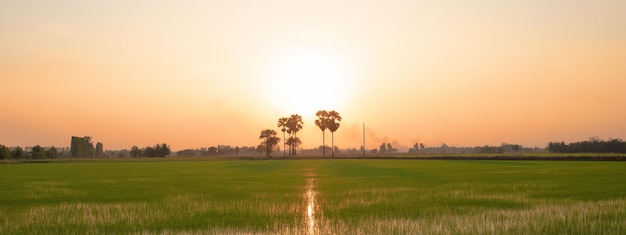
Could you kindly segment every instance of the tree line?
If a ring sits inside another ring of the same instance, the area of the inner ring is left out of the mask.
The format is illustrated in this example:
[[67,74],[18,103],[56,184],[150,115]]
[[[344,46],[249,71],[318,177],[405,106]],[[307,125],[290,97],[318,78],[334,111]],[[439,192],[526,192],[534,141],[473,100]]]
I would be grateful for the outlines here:
[[593,137],[586,141],[573,142],[566,145],[564,142],[550,142],[547,148],[549,152],[558,153],[626,153],[626,142],[620,139],[616,139],[602,140],[597,137]]
[[233,155],[246,154],[257,153],[258,151],[257,147],[251,146],[238,146],[234,147],[226,145],[219,145],[215,146],[198,148],[193,148],[180,150],[176,152],[176,155],[181,156],[205,156],[226,155]]
[[[602,140],[597,137],[593,137],[586,141],[573,142],[568,144],[564,142],[550,142],[546,148],[529,148],[516,144],[510,144],[504,143],[499,146],[493,146],[459,147],[449,146],[444,143],[439,147],[427,147],[422,143],[415,143],[412,148],[407,149],[409,154],[456,153],[490,153],[525,152],[578,153],[582,152],[593,153],[626,153],[626,143],[621,139]],[[70,148],[43,147],[39,145],[24,148],[18,147],[9,147],[0,144],[0,160],[9,159],[54,159],[60,157],[86,158],[101,157],[105,156],[102,142],[98,142],[94,145],[90,136],[79,137],[72,136]],[[263,141],[256,147],[234,147],[222,145],[207,148],[179,150],[176,154],[189,156],[204,155],[236,155],[243,154],[248,155],[262,153],[269,157],[272,152],[281,149],[278,145],[281,139],[277,137],[277,131],[266,129],[261,131],[259,138]],[[298,150],[302,153],[309,154],[317,154],[321,153],[325,156],[326,151],[332,151],[332,157],[339,151],[332,140],[332,147],[325,146],[325,130],[328,129],[334,137],[334,132],[338,129],[341,116],[335,111],[319,110],[315,123],[322,132],[322,145],[316,148]],[[278,119],[278,126],[283,133],[284,138],[289,134],[289,138],[283,140],[284,156],[288,148],[290,156],[295,156],[297,148],[302,142],[296,134],[302,129],[303,124],[302,117],[296,114]],[[142,157],[164,157],[171,154],[170,146],[164,143],[142,148],[134,146],[130,150],[108,151],[106,156],[131,157],[137,158]],[[346,153],[354,154],[366,151],[371,154],[387,154],[400,153],[391,143],[382,143],[379,148],[366,150],[361,146],[360,150],[354,149],[345,149]]]
[[23,159],[27,158],[36,159],[55,159],[59,156],[57,148],[53,146],[48,148],[37,145],[31,148],[30,152],[28,152],[24,149],[18,146],[13,148],[10,148],[4,145],[0,145],[0,160],[11,159]]
[[130,152],[130,156],[134,158],[146,157],[150,158],[163,157],[167,156],[171,154],[170,146],[165,143],[161,143],[163,144],[157,144],[153,146],[148,146],[144,148],[141,149],[137,146],[132,146]]

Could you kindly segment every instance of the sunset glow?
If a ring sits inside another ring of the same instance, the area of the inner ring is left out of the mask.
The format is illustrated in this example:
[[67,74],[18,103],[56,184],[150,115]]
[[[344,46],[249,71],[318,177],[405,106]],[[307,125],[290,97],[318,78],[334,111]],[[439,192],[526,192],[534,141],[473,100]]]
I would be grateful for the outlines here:
[[626,138],[626,34],[626,1],[557,1],[543,2],[521,1],[313,1],[194,1],[182,2],[70,1],[8,1],[0,2],[0,108],[0,143],[9,146],[69,146],[71,136],[91,136],[107,149],[126,149],[166,142],[175,150],[222,145],[257,146],[259,130],[276,129],[277,118],[297,113],[303,116],[304,126],[298,135],[307,149],[322,144],[322,133],[313,123],[317,109],[336,110],[344,117],[333,139],[339,148],[360,148],[362,141],[362,124],[366,124],[367,148],[376,148],[384,141],[402,149],[419,142],[427,146],[454,145],[461,146],[498,145],[504,142],[543,147],[550,141],[579,141],[594,136],[602,138]]
[[345,99],[351,95],[356,87],[353,81],[353,76],[349,67],[336,55],[329,54],[318,48],[298,48],[279,55],[274,63],[269,66],[269,71],[266,79],[268,87],[264,88],[268,91],[275,91],[269,95],[270,101],[274,106],[287,113],[298,113],[307,116],[313,116],[315,112],[321,109],[341,109],[345,107],[347,100]]

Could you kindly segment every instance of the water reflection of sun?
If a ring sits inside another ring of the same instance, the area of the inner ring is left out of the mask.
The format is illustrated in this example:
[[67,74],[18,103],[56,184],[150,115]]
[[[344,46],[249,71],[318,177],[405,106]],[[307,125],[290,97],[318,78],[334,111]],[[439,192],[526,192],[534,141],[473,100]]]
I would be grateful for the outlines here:
[[316,199],[317,193],[315,190],[315,182],[314,178],[307,178],[306,192],[305,193],[307,204],[307,208],[306,213],[308,222],[307,226],[307,230],[308,234],[315,234],[316,228],[316,220],[315,216]]

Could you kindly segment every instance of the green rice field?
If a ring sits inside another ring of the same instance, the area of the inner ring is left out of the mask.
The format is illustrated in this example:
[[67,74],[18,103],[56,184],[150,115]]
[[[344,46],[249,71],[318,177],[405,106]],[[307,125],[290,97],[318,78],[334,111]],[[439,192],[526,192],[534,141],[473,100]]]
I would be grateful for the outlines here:
[[325,159],[291,160],[211,160],[156,161],[55,161],[38,164],[0,164],[0,234],[626,234],[626,162],[453,160]]

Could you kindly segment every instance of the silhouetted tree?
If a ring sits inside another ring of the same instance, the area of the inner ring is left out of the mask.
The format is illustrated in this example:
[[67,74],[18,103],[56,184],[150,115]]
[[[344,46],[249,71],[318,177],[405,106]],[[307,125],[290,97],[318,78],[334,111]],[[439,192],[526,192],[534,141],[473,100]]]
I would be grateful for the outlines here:
[[149,157],[164,157],[170,154],[171,152],[170,147],[165,143],[161,144],[157,144],[153,147],[148,147],[144,148],[143,152],[144,156]]
[[319,127],[322,132],[323,136],[323,140],[322,151],[324,157],[325,155],[325,151],[326,147],[325,146],[325,131],[327,128],[326,124],[328,123],[329,115],[329,113],[325,110],[321,110],[316,112],[317,119],[315,120],[315,124]]
[[46,152],[46,154],[47,158],[56,159],[58,157],[58,153],[56,148],[53,146],[49,148]]
[[160,144],[162,145],[157,144],[155,147],[156,157],[164,157],[170,154],[171,152],[170,147],[165,143]]
[[24,151],[21,147],[17,146],[12,152],[11,154],[14,159],[17,159],[24,158]]
[[33,147],[32,148],[32,159],[44,159],[46,157],[46,153],[45,149],[40,146],[41,145],[37,145]]
[[[293,138],[297,138],[297,132],[302,129],[303,125],[303,121],[301,116],[297,114],[292,114],[289,118],[287,124],[287,131],[290,135],[290,139]],[[297,147],[292,144],[290,146],[290,155],[291,155],[295,156],[297,151]],[[294,142],[292,141],[292,143],[296,143]]]
[[593,137],[586,141],[577,142],[566,144],[563,142],[550,142],[547,147],[550,152],[567,153],[577,153],[581,152],[594,153],[626,153],[626,142],[620,139],[610,139],[607,141],[600,140],[598,137]]
[[156,152],[155,148],[148,146],[149,147],[145,147],[143,151],[142,151],[145,157],[147,157],[151,158],[156,157]]
[[207,153],[210,155],[217,155],[218,153],[218,148],[213,146],[212,146],[207,149]]
[[89,136],[81,137],[72,136],[71,141],[71,150],[70,150],[72,157],[76,158],[79,157],[85,157],[92,158],[94,154],[94,147]]
[[328,146],[320,146],[318,147],[319,151],[323,152],[328,151],[329,151],[329,152],[333,150]]
[[409,149],[408,153],[419,153],[420,151],[420,147],[419,143],[415,143],[413,146],[413,148]]
[[3,145],[0,145],[0,160],[7,159],[11,158],[11,150],[7,147]]
[[95,157],[98,158],[102,158],[104,155],[103,144],[99,142],[96,143],[95,152]]
[[141,149],[138,148],[138,146],[133,146],[131,147],[130,156],[134,158],[138,158],[141,157],[142,153]]
[[285,117],[281,117],[283,118],[279,118],[277,126],[282,129],[281,130],[283,133],[283,148],[284,156],[286,156],[286,143],[285,132],[286,132],[288,127],[287,127],[289,120],[289,118]]
[[490,146],[486,145],[482,147],[481,147],[479,151],[479,153],[503,153],[503,148],[500,146]]
[[276,131],[269,129],[264,129],[266,130],[262,130],[260,135],[259,138],[263,140],[260,145],[268,158],[272,158],[271,157],[270,155],[278,144],[280,140],[281,139],[275,136],[277,135]]
[[259,144],[256,148],[256,152],[260,153],[258,154],[263,154],[265,152],[265,148],[266,148],[263,144]]
[[379,151],[379,153],[386,153],[387,147],[386,143],[382,143],[380,146]]
[[299,145],[300,146],[302,143],[302,142],[299,137],[289,137],[288,141],[287,139],[287,144],[291,146],[294,152],[293,154],[295,155],[295,151]]
[[343,119],[342,118],[339,113],[334,110],[328,112],[328,119],[326,123],[326,127],[328,128],[332,135],[332,146],[333,152],[332,150],[332,154],[333,158],[335,154],[334,148],[335,150],[334,141],[334,132],[339,128],[340,124],[339,122]]

